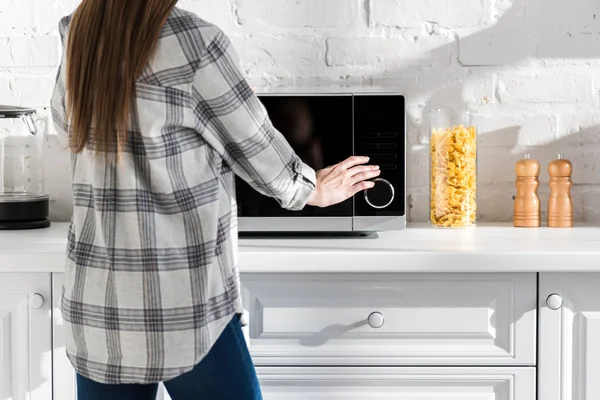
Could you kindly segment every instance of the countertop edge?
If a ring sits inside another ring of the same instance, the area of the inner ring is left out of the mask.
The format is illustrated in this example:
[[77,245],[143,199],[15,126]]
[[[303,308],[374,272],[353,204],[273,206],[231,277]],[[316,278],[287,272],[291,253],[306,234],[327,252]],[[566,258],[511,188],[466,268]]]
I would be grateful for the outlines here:
[[[572,229],[556,230],[547,229],[517,230],[504,224],[493,225],[472,230],[450,231],[428,228],[422,224],[416,224],[403,231],[382,234],[365,240],[336,238],[324,240],[306,239],[239,239],[239,265],[241,274],[263,273],[471,273],[600,272],[600,226],[583,226]],[[64,269],[68,224],[54,224],[49,230],[0,232],[0,273],[62,273]]]
[[[478,253],[395,253],[341,252],[335,257],[323,258],[323,253],[315,252],[301,252],[289,258],[289,253],[242,252],[238,261],[241,274],[260,273],[294,274],[303,273],[508,273],[575,272],[600,272],[600,253],[559,253],[555,254],[517,253],[482,254]],[[0,273],[62,273],[64,269],[64,253],[5,254],[0,254]]]

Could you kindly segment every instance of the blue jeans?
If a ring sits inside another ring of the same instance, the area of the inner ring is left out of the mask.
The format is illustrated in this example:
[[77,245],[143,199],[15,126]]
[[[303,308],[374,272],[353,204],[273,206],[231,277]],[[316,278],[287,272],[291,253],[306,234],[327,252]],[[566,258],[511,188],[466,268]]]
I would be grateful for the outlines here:
[[[163,383],[173,400],[262,400],[261,392],[257,377],[242,331],[239,318],[237,315],[228,325],[206,357],[191,371],[174,379]],[[142,385],[107,385],[98,383],[78,375],[77,380],[78,400],[153,400],[157,397],[158,384]]]

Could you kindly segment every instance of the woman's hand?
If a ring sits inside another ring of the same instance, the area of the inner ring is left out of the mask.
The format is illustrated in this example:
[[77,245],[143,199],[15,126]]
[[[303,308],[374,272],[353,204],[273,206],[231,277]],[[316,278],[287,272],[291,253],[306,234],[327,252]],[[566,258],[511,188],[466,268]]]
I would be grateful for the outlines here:
[[322,207],[326,207],[340,203],[355,195],[356,193],[373,187],[374,183],[368,180],[379,176],[381,172],[378,166],[363,165],[369,161],[369,157],[362,157],[357,156],[351,157],[336,165],[318,171],[316,175],[317,179],[316,188],[308,200],[308,204],[312,206]]

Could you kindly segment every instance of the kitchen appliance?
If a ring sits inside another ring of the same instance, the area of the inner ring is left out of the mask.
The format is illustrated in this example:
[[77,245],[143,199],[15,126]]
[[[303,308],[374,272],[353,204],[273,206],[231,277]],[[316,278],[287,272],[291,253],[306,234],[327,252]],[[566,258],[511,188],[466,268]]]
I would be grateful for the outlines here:
[[49,197],[45,191],[43,168],[43,160],[45,121],[36,115],[36,111],[31,109],[7,106],[0,106],[0,230],[7,230],[45,228],[51,226],[48,219],[49,211]]
[[402,94],[390,93],[347,93],[342,94],[264,94],[259,96],[275,127],[283,134],[302,160],[316,170],[338,163],[353,155],[370,156],[369,164],[380,165],[382,173],[375,181],[375,186],[338,205],[322,208],[308,206],[302,211],[283,210],[275,200],[259,194],[237,177],[237,195],[240,232],[321,232],[330,233],[400,230],[406,228],[406,140],[405,99]]

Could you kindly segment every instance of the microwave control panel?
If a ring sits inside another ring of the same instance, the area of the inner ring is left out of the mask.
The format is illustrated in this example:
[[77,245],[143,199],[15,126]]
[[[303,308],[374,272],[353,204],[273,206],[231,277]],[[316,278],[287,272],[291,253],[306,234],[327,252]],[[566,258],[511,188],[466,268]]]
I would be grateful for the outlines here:
[[403,95],[397,94],[354,94],[354,154],[370,157],[370,164],[379,165],[381,169],[381,175],[375,181],[375,187],[355,196],[355,216],[404,216],[406,211],[406,134],[405,99]]

